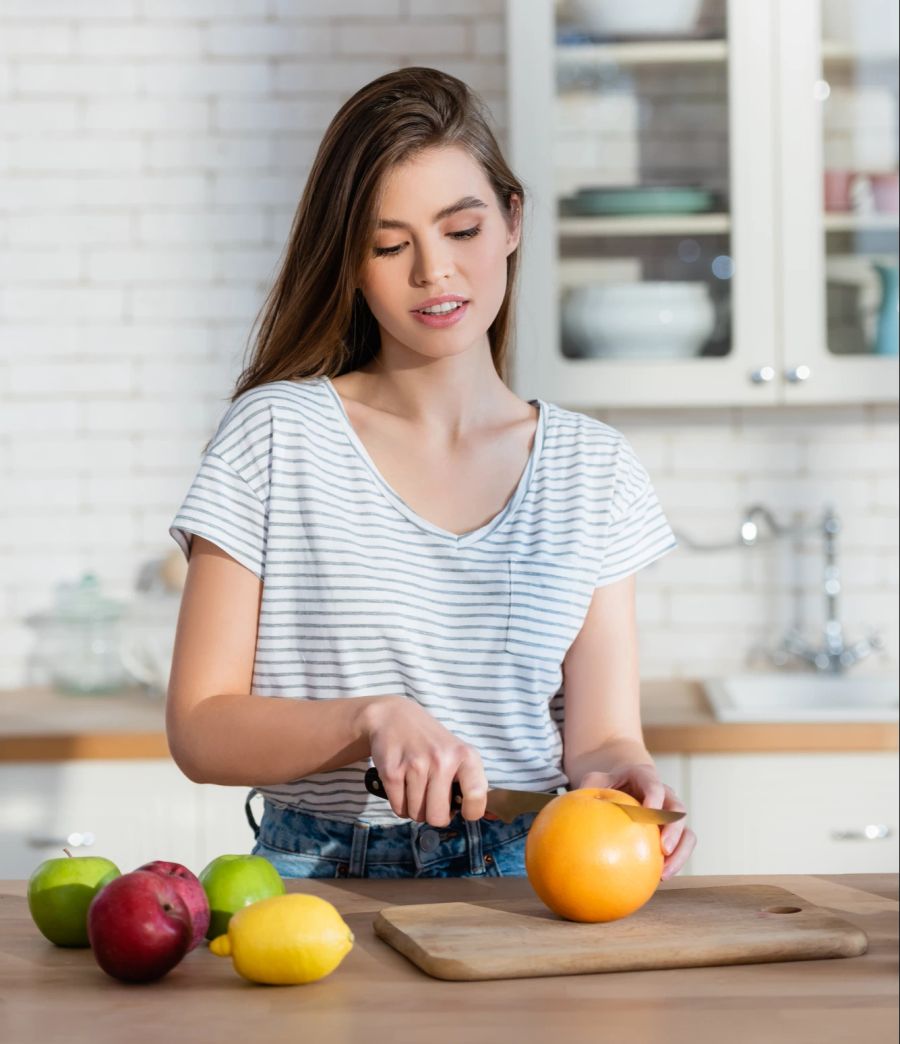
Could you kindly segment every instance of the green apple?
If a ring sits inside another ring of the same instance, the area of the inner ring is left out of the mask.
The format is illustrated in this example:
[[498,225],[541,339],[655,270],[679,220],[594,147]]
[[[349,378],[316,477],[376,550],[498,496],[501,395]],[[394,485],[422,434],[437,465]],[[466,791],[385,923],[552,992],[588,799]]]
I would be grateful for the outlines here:
[[211,940],[225,933],[232,915],[244,907],[259,900],[286,893],[285,883],[271,862],[259,855],[241,854],[224,854],[213,859],[198,875],[206,893],[211,914],[207,938]]
[[72,857],[47,859],[37,867],[29,879],[27,890],[27,901],[32,918],[43,935],[55,945],[63,947],[86,947],[90,945],[87,930],[87,910],[95,895],[108,883],[121,875],[117,866],[108,859],[96,856]]

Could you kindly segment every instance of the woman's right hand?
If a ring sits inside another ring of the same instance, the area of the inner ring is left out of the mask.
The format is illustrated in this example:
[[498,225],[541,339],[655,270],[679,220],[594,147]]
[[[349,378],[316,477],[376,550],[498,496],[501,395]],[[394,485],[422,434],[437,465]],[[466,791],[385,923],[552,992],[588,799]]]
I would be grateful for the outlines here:
[[363,715],[363,726],[369,742],[369,749],[393,811],[399,816],[438,827],[447,826],[451,820],[450,796],[453,780],[458,779],[463,795],[462,814],[465,819],[477,820],[485,816],[488,785],[480,755],[477,750],[457,738],[414,700],[400,695],[373,699]]

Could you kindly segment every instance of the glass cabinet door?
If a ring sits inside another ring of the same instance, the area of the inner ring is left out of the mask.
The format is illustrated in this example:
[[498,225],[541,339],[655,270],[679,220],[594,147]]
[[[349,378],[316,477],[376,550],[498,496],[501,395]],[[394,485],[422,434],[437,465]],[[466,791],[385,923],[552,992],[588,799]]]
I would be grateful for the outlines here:
[[[534,237],[525,239],[519,342],[529,374],[540,374],[528,389],[576,408],[615,404],[775,402],[775,312],[770,213],[775,201],[771,157],[773,94],[770,2],[705,0],[530,0],[509,5],[509,60],[521,70],[510,79],[513,164],[533,194]],[[529,321],[533,298],[552,296],[548,323]]]
[[679,0],[665,4],[642,4],[629,0],[559,0],[556,5],[555,115],[552,140],[560,299],[560,350],[565,357],[642,362],[727,355],[732,348],[731,285],[734,263],[730,232],[729,139],[726,15],[723,1]]
[[[885,399],[885,388],[897,382],[898,325],[898,0],[796,0],[781,5],[779,30],[782,140],[781,205],[784,222],[784,331],[786,398],[798,402],[839,401],[842,397]],[[791,50],[791,40],[811,36],[817,46],[810,52]]]

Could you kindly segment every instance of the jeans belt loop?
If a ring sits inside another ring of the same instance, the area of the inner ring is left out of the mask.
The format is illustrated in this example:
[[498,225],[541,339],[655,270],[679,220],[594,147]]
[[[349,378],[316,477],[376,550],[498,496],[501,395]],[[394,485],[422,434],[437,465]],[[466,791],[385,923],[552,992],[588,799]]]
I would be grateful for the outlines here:
[[260,826],[255,819],[251,807],[251,801],[254,796],[261,792],[253,787],[249,792],[245,801],[245,813],[247,820],[253,831],[254,838],[258,839],[260,830]]

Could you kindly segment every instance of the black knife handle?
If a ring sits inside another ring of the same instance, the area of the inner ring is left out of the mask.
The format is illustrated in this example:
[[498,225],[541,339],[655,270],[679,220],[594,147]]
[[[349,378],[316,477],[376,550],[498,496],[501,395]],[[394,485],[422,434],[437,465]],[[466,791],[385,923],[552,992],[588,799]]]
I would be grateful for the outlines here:
[[[388,798],[376,767],[372,766],[365,772],[365,786],[370,793],[378,797]],[[451,812],[461,810],[463,799],[461,788],[458,780],[454,779],[452,784],[450,804]]]

